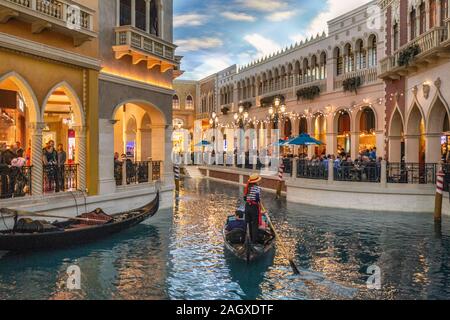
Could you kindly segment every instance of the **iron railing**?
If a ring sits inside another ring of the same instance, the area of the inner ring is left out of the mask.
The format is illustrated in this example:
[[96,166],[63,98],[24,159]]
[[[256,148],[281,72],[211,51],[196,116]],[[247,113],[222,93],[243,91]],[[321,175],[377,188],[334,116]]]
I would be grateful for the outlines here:
[[347,163],[343,162],[338,167],[334,166],[334,180],[337,181],[362,182],[376,183],[380,182],[381,176],[381,163],[376,162],[362,163]]
[[70,191],[77,190],[78,184],[77,182],[78,178],[78,164],[72,164],[68,165],[43,165],[43,172],[44,184],[43,189],[44,193],[54,193]]
[[387,163],[387,179],[388,183],[411,184],[436,184],[436,177],[438,168],[438,164],[434,163]]
[[328,162],[317,161],[299,160],[297,167],[297,178],[309,179],[322,180],[328,180]]
[[[161,165],[162,161],[143,161],[135,162],[128,160],[125,162],[115,161],[114,166],[114,176],[117,186],[127,185],[148,183],[154,181],[161,180]],[[151,175],[149,169],[151,163]],[[124,162],[126,167],[124,169]]]
[[22,197],[27,195],[31,195],[31,177],[32,167],[28,166],[20,168],[16,167],[10,167],[6,165],[0,165],[0,199],[5,199],[9,198]]

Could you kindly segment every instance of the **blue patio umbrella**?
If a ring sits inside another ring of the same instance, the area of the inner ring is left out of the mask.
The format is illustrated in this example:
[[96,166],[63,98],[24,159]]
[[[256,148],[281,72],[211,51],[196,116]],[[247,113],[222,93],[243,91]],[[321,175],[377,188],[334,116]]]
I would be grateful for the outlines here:
[[211,144],[211,143],[205,140],[202,140],[202,141],[195,145],[195,147],[199,147],[210,146]]
[[306,134],[301,134],[301,135],[286,142],[285,145],[302,146],[319,145],[323,145],[323,143],[322,142],[311,137],[310,135]]
[[285,146],[288,141],[286,140],[284,140],[280,139],[279,141],[272,144],[270,145],[277,147],[277,146],[280,147]]

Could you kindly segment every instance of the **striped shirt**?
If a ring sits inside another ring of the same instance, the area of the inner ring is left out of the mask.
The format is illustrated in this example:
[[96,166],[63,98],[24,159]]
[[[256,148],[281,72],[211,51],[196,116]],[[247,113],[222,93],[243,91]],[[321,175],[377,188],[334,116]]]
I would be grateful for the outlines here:
[[254,202],[258,203],[260,202],[261,188],[258,186],[254,186],[252,187],[251,187],[247,195],[247,202]]

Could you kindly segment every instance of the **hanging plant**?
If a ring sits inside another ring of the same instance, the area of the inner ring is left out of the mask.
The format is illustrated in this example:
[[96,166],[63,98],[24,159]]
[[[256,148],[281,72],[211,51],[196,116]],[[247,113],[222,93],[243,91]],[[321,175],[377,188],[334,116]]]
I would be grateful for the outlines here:
[[252,103],[249,101],[247,101],[242,103],[238,106],[242,106],[244,109],[244,111],[248,111],[252,106]]
[[321,89],[320,91],[320,87],[316,86],[311,86],[309,87],[303,88],[298,90],[297,93],[297,100],[304,99],[309,100],[313,100],[320,95]]
[[408,66],[420,52],[420,48],[419,45],[415,44],[410,46],[399,53],[398,61],[398,65],[401,66]]
[[226,106],[225,106],[221,108],[221,111],[223,115],[227,115],[230,110],[230,107]]
[[282,104],[285,103],[285,97],[282,95],[276,95],[274,96],[266,97],[260,100],[260,103],[261,107],[268,107],[273,106],[274,102],[276,98],[279,98]]
[[344,92],[354,92],[356,95],[358,89],[362,84],[361,77],[357,76],[359,77],[355,77],[349,78],[343,81],[343,86]]

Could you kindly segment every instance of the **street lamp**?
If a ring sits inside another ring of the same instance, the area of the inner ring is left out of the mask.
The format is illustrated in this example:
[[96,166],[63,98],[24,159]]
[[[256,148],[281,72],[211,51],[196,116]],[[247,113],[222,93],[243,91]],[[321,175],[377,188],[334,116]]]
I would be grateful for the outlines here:
[[278,123],[279,119],[285,115],[287,109],[285,104],[283,103],[281,98],[277,96],[277,97],[274,98],[273,104],[268,110],[270,118],[273,119],[276,128],[278,127]]

